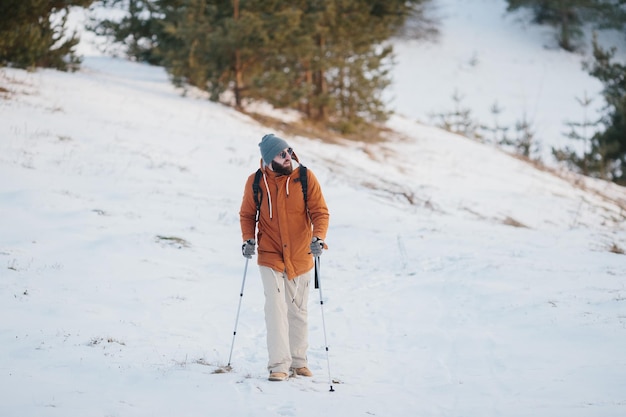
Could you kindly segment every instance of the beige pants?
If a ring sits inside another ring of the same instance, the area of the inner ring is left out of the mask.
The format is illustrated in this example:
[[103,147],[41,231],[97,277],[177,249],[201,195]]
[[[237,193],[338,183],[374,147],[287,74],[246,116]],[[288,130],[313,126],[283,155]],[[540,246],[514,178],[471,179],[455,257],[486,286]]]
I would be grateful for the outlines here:
[[311,271],[297,277],[292,280],[288,280],[285,274],[260,265],[260,272],[264,288],[265,300],[265,316],[267,335],[267,346],[269,356],[268,367],[269,372],[283,372],[288,373],[290,368],[308,367],[306,353],[308,346],[308,313],[307,309]]

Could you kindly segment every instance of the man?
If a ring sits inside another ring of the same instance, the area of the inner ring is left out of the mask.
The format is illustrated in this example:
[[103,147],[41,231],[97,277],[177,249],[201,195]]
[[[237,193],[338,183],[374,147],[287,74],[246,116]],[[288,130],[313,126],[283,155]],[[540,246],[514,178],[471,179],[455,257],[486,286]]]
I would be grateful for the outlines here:
[[[283,381],[289,378],[290,373],[303,376],[312,376],[307,360],[308,338],[307,307],[311,272],[314,266],[314,257],[318,257],[327,247],[324,242],[328,228],[329,214],[319,183],[313,173],[299,164],[298,158],[286,141],[272,134],[264,136],[259,144],[261,155],[261,176],[251,174],[247,181],[240,210],[240,221],[243,241],[242,252],[245,258],[251,258],[258,243],[258,262],[265,295],[265,317],[267,338],[269,381]],[[258,177],[258,199],[253,190],[254,178]],[[299,175],[306,169],[306,185]],[[257,200],[260,204],[257,224]]]

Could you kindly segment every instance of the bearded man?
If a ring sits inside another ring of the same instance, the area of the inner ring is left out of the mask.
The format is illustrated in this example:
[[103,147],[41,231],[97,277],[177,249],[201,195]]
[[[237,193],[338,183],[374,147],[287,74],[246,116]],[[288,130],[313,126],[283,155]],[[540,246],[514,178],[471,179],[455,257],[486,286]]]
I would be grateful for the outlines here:
[[[250,259],[258,246],[258,263],[264,288],[265,302],[264,308],[267,339],[269,381],[285,381],[291,375],[312,376],[307,360],[308,338],[308,294],[315,257],[319,257],[326,248],[325,240],[329,222],[329,212],[319,183],[314,174],[299,163],[297,156],[285,140],[272,134],[266,134],[259,144],[261,155],[261,178],[255,172],[249,176],[245,186],[240,212],[240,222],[243,241],[242,250],[243,256]],[[257,188],[259,196],[255,198],[255,177],[259,179]]]

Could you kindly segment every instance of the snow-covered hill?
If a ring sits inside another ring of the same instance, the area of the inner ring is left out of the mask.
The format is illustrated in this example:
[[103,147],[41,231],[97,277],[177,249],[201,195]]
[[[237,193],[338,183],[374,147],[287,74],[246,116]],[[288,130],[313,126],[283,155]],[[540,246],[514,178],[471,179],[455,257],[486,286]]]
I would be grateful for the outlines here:
[[[245,178],[258,167],[258,139],[269,130],[234,110],[199,99],[180,97],[162,69],[104,57],[88,57],[80,73],[0,69],[0,133],[0,290],[3,324],[0,334],[1,416],[406,416],[618,416],[626,412],[626,362],[622,351],[626,341],[626,256],[618,253],[626,248],[626,189],[604,182],[541,171],[494,148],[417,123],[414,117],[395,116],[389,124],[395,131],[384,144],[326,143],[318,139],[283,135],[320,179],[331,211],[330,250],[322,256],[321,274],[330,362],[326,361],[318,291],[310,295],[310,365],[316,376],[275,383],[267,381],[262,289],[255,264],[249,266],[230,374],[212,373],[227,362],[245,263],[240,253],[238,211]],[[340,380],[329,393],[329,378]]]
[[[558,49],[555,44],[555,28],[531,24],[531,18],[526,12],[506,13],[507,2],[503,0],[435,0],[427,15],[437,21],[440,35],[432,42],[397,40],[394,45],[397,56],[397,64],[394,71],[394,83],[388,93],[393,108],[401,114],[428,124],[440,124],[439,115],[449,113],[459,107],[470,111],[469,117],[478,125],[508,127],[507,136],[514,139],[518,133],[515,128],[516,122],[527,121],[541,150],[535,155],[551,166],[554,162],[551,153],[551,147],[580,149],[582,145],[564,136],[570,130],[566,123],[596,120],[605,104],[601,96],[602,84],[583,70],[583,63],[591,58],[591,29],[583,40],[584,50],[575,54]],[[626,60],[626,45],[623,34],[605,31],[598,34],[605,48],[617,47],[619,60]],[[592,100],[588,109],[578,104],[584,97]],[[500,108],[499,115],[492,112],[493,106]],[[489,140],[492,135],[479,130]],[[452,97],[456,95],[461,99],[457,104]]]

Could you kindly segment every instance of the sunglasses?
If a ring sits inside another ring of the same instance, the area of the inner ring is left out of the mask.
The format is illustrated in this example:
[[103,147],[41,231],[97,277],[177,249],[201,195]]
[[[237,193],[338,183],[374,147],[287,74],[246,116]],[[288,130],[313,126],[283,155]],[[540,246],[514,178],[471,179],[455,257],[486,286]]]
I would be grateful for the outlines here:
[[286,155],[293,156],[293,150],[291,147],[286,150],[286,151],[284,150],[280,152],[277,156],[278,156],[283,159],[284,159],[288,156]]

